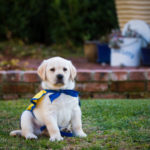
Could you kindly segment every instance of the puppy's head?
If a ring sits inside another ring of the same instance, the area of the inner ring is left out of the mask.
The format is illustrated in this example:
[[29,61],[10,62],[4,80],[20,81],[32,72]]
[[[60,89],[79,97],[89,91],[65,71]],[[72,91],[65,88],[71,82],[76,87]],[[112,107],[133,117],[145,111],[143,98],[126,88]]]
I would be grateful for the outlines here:
[[76,76],[77,72],[76,69],[71,62],[63,58],[59,57],[54,57],[47,60],[44,60],[40,66],[39,66],[38,70],[38,74],[41,78],[43,80],[42,87],[48,89],[70,89],[74,88],[74,80]]

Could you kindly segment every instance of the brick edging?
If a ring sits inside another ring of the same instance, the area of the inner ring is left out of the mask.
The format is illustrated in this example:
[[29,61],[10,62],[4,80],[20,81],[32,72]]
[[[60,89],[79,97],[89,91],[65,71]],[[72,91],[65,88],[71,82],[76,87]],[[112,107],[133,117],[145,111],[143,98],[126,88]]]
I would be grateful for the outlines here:
[[[76,90],[80,91],[82,97],[101,98],[149,98],[150,96],[150,69],[132,69],[126,70],[128,69],[108,70],[97,70],[80,69],[78,72],[76,80]],[[37,71],[0,71],[0,98],[3,99],[23,98],[27,98],[33,95],[39,90],[40,90],[40,81],[41,81],[37,74]]]

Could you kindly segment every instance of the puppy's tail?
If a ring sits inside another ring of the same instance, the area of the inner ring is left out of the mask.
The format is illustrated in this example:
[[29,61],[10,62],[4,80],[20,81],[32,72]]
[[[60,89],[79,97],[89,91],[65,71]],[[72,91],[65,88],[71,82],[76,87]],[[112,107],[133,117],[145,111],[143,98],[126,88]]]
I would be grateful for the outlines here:
[[15,130],[10,132],[10,136],[21,136],[22,135],[22,131],[20,130]]

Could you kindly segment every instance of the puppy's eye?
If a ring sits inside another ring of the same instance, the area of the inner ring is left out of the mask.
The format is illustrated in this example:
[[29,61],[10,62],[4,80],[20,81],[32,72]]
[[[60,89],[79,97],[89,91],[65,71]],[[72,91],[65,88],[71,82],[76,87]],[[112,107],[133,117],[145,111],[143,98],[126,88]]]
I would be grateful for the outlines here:
[[66,69],[64,66],[63,71],[67,71],[67,67]]
[[53,72],[55,71],[55,68],[51,68],[50,71]]

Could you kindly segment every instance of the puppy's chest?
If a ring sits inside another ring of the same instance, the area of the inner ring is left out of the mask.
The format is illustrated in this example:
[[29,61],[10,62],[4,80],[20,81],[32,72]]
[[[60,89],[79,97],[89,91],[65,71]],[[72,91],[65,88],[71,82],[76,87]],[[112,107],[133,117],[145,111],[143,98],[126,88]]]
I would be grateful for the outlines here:
[[72,113],[72,109],[62,108],[61,109],[57,111],[57,120],[58,126],[64,128],[68,126],[71,120]]
[[73,98],[69,96],[63,96],[61,97],[60,97],[56,100],[54,104],[56,109],[57,119],[58,125],[62,127],[64,127],[68,125],[70,123],[72,114],[74,109],[74,108],[78,106],[78,100],[77,98]]

